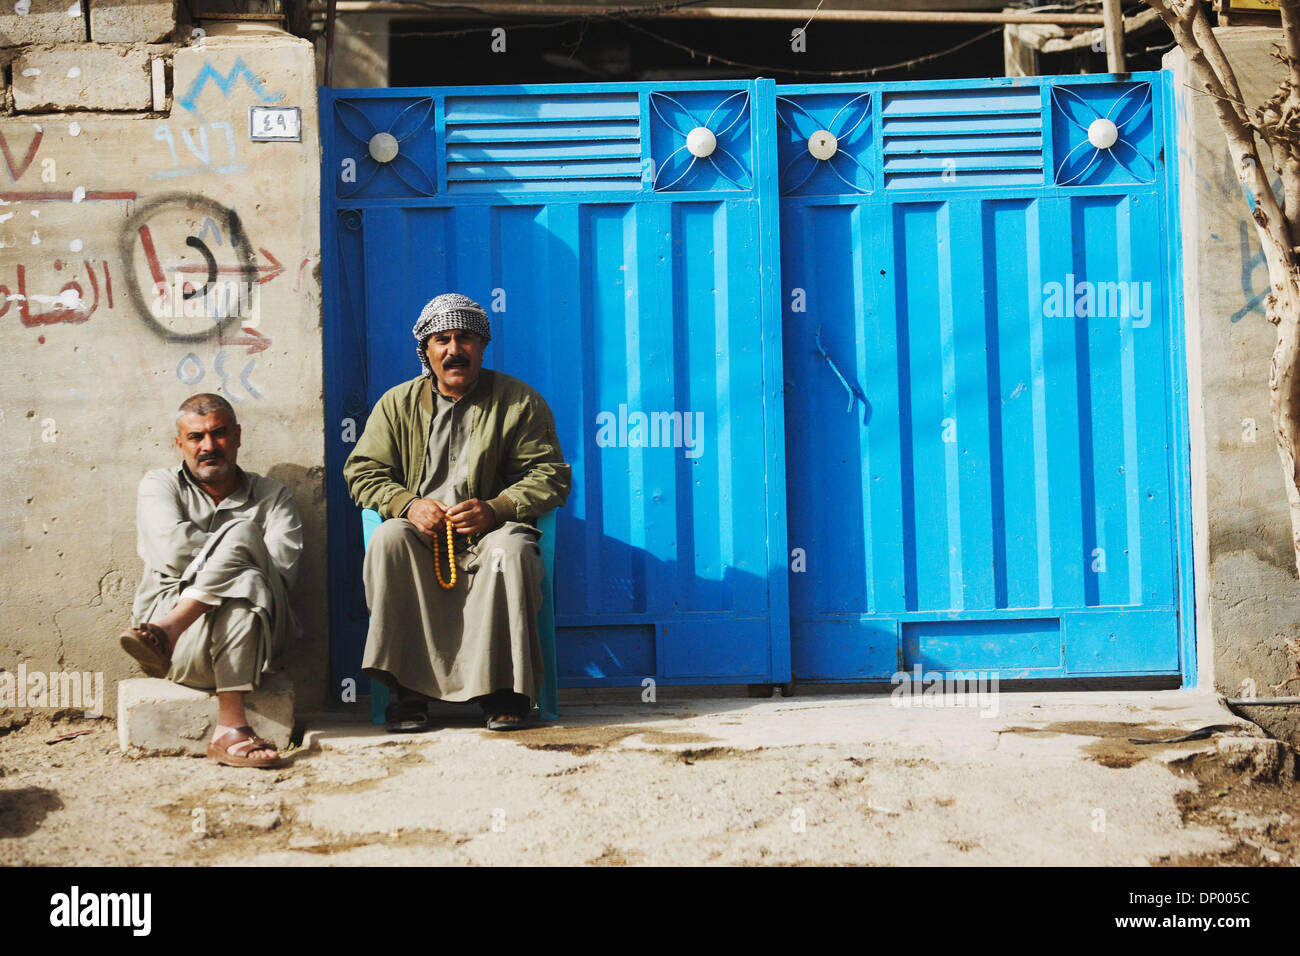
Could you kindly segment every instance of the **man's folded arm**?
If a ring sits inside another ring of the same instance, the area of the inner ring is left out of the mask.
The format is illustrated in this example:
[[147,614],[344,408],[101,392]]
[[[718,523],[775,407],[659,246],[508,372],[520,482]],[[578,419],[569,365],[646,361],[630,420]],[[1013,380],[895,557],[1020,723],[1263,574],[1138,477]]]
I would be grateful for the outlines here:
[[362,435],[344,465],[343,472],[350,496],[359,507],[377,510],[383,519],[399,516],[417,496],[407,490],[401,480],[400,455],[396,440],[395,427],[385,399],[381,399],[369,416]]
[[177,495],[166,478],[155,474],[145,474],[138,487],[137,516],[138,548],[140,556],[150,568],[179,579],[210,536],[185,515]]
[[[548,406],[539,398],[527,403],[522,409],[515,442],[504,458],[503,469],[506,475],[520,476],[504,489],[501,496],[513,503],[515,512],[511,517],[517,520],[532,519],[564,504],[571,489],[571,467],[564,461],[552,414]],[[497,513],[499,498],[489,502]]]
[[293,496],[287,488],[282,487],[268,513],[264,534],[264,540],[271,558],[285,580],[286,586],[292,588],[297,579],[303,547],[303,537],[301,521]]

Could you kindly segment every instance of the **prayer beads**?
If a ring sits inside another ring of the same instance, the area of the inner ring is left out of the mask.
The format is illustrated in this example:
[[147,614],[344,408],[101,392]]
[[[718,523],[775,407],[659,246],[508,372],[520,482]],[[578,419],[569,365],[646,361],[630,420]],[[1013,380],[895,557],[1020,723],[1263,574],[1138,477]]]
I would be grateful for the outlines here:
[[448,561],[450,568],[450,581],[445,581],[442,575],[438,551],[435,547],[434,557],[435,561],[435,571],[439,584],[445,589],[449,590],[455,586],[457,579],[457,568],[454,561],[454,546],[453,527],[450,519],[445,519],[446,535],[446,546]]

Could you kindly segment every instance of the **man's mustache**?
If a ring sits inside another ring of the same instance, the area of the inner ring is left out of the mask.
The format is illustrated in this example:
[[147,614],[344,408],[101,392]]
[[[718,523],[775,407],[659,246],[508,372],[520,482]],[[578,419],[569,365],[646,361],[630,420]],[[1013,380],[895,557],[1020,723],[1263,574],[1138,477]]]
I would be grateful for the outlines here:
[[470,364],[467,358],[456,356],[452,356],[443,361],[443,366],[444,370],[459,367],[466,367]]
[[204,463],[214,461],[221,461],[225,460],[225,456],[218,453],[214,453],[201,456],[197,459],[199,463]]

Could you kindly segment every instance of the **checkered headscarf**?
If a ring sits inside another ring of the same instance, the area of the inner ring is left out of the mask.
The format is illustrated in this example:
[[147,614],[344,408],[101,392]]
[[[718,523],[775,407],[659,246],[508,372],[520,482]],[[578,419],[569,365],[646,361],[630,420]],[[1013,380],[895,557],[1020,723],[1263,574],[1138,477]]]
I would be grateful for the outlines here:
[[432,376],[433,372],[425,355],[425,347],[429,338],[435,333],[457,329],[464,329],[481,335],[486,342],[491,338],[489,320],[485,311],[478,303],[466,296],[456,293],[445,293],[435,297],[425,306],[413,328],[413,334],[417,341],[417,352],[425,376]]

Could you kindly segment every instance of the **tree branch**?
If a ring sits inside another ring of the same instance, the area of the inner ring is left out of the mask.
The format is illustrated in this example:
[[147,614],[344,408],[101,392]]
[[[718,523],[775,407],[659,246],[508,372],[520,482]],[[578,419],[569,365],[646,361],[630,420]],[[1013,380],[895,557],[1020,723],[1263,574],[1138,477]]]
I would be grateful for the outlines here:
[[[1181,7],[1175,8],[1170,0],[1147,0],[1148,5],[1160,15],[1186,57],[1194,79],[1208,93],[1226,137],[1236,176],[1247,193],[1252,215],[1265,250],[1271,285],[1276,292],[1289,287],[1289,276],[1295,257],[1289,222],[1267,178],[1259,154],[1254,128],[1242,115],[1239,86],[1231,68],[1215,42],[1223,66],[1232,79],[1226,82],[1213,67],[1192,28],[1196,18],[1204,16],[1198,0],[1184,0]],[[1229,90],[1228,84],[1239,93],[1235,101]],[[1285,0],[1294,6],[1298,0]]]
[[1300,0],[1280,0],[1279,6],[1282,20],[1284,45],[1289,69],[1289,80],[1293,89],[1300,88]]
[[1209,63],[1224,87],[1228,96],[1234,103],[1240,120],[1243,124],[1250,125],[1242,92],[1237,82],[1234,71],[1228,61],[1217,38],[1214,34],[1203,7],[1198,3],[1193,3],[1191,7],[1194,12],[1192,23],[1192,33],[1205,52]]
[[1282,0],[1280,7],[1282,19],[1285,55],[1288,77],[1281,90],[1265,107],[1276,105],[1277,113],[1276,123],[1265,123],[1265,109],[1259,111],[1260,130],[1271,150],[1275,168],[1282,180],[1284,209],[1292,237],[1296,237],[1300,216],[1300,0]]

